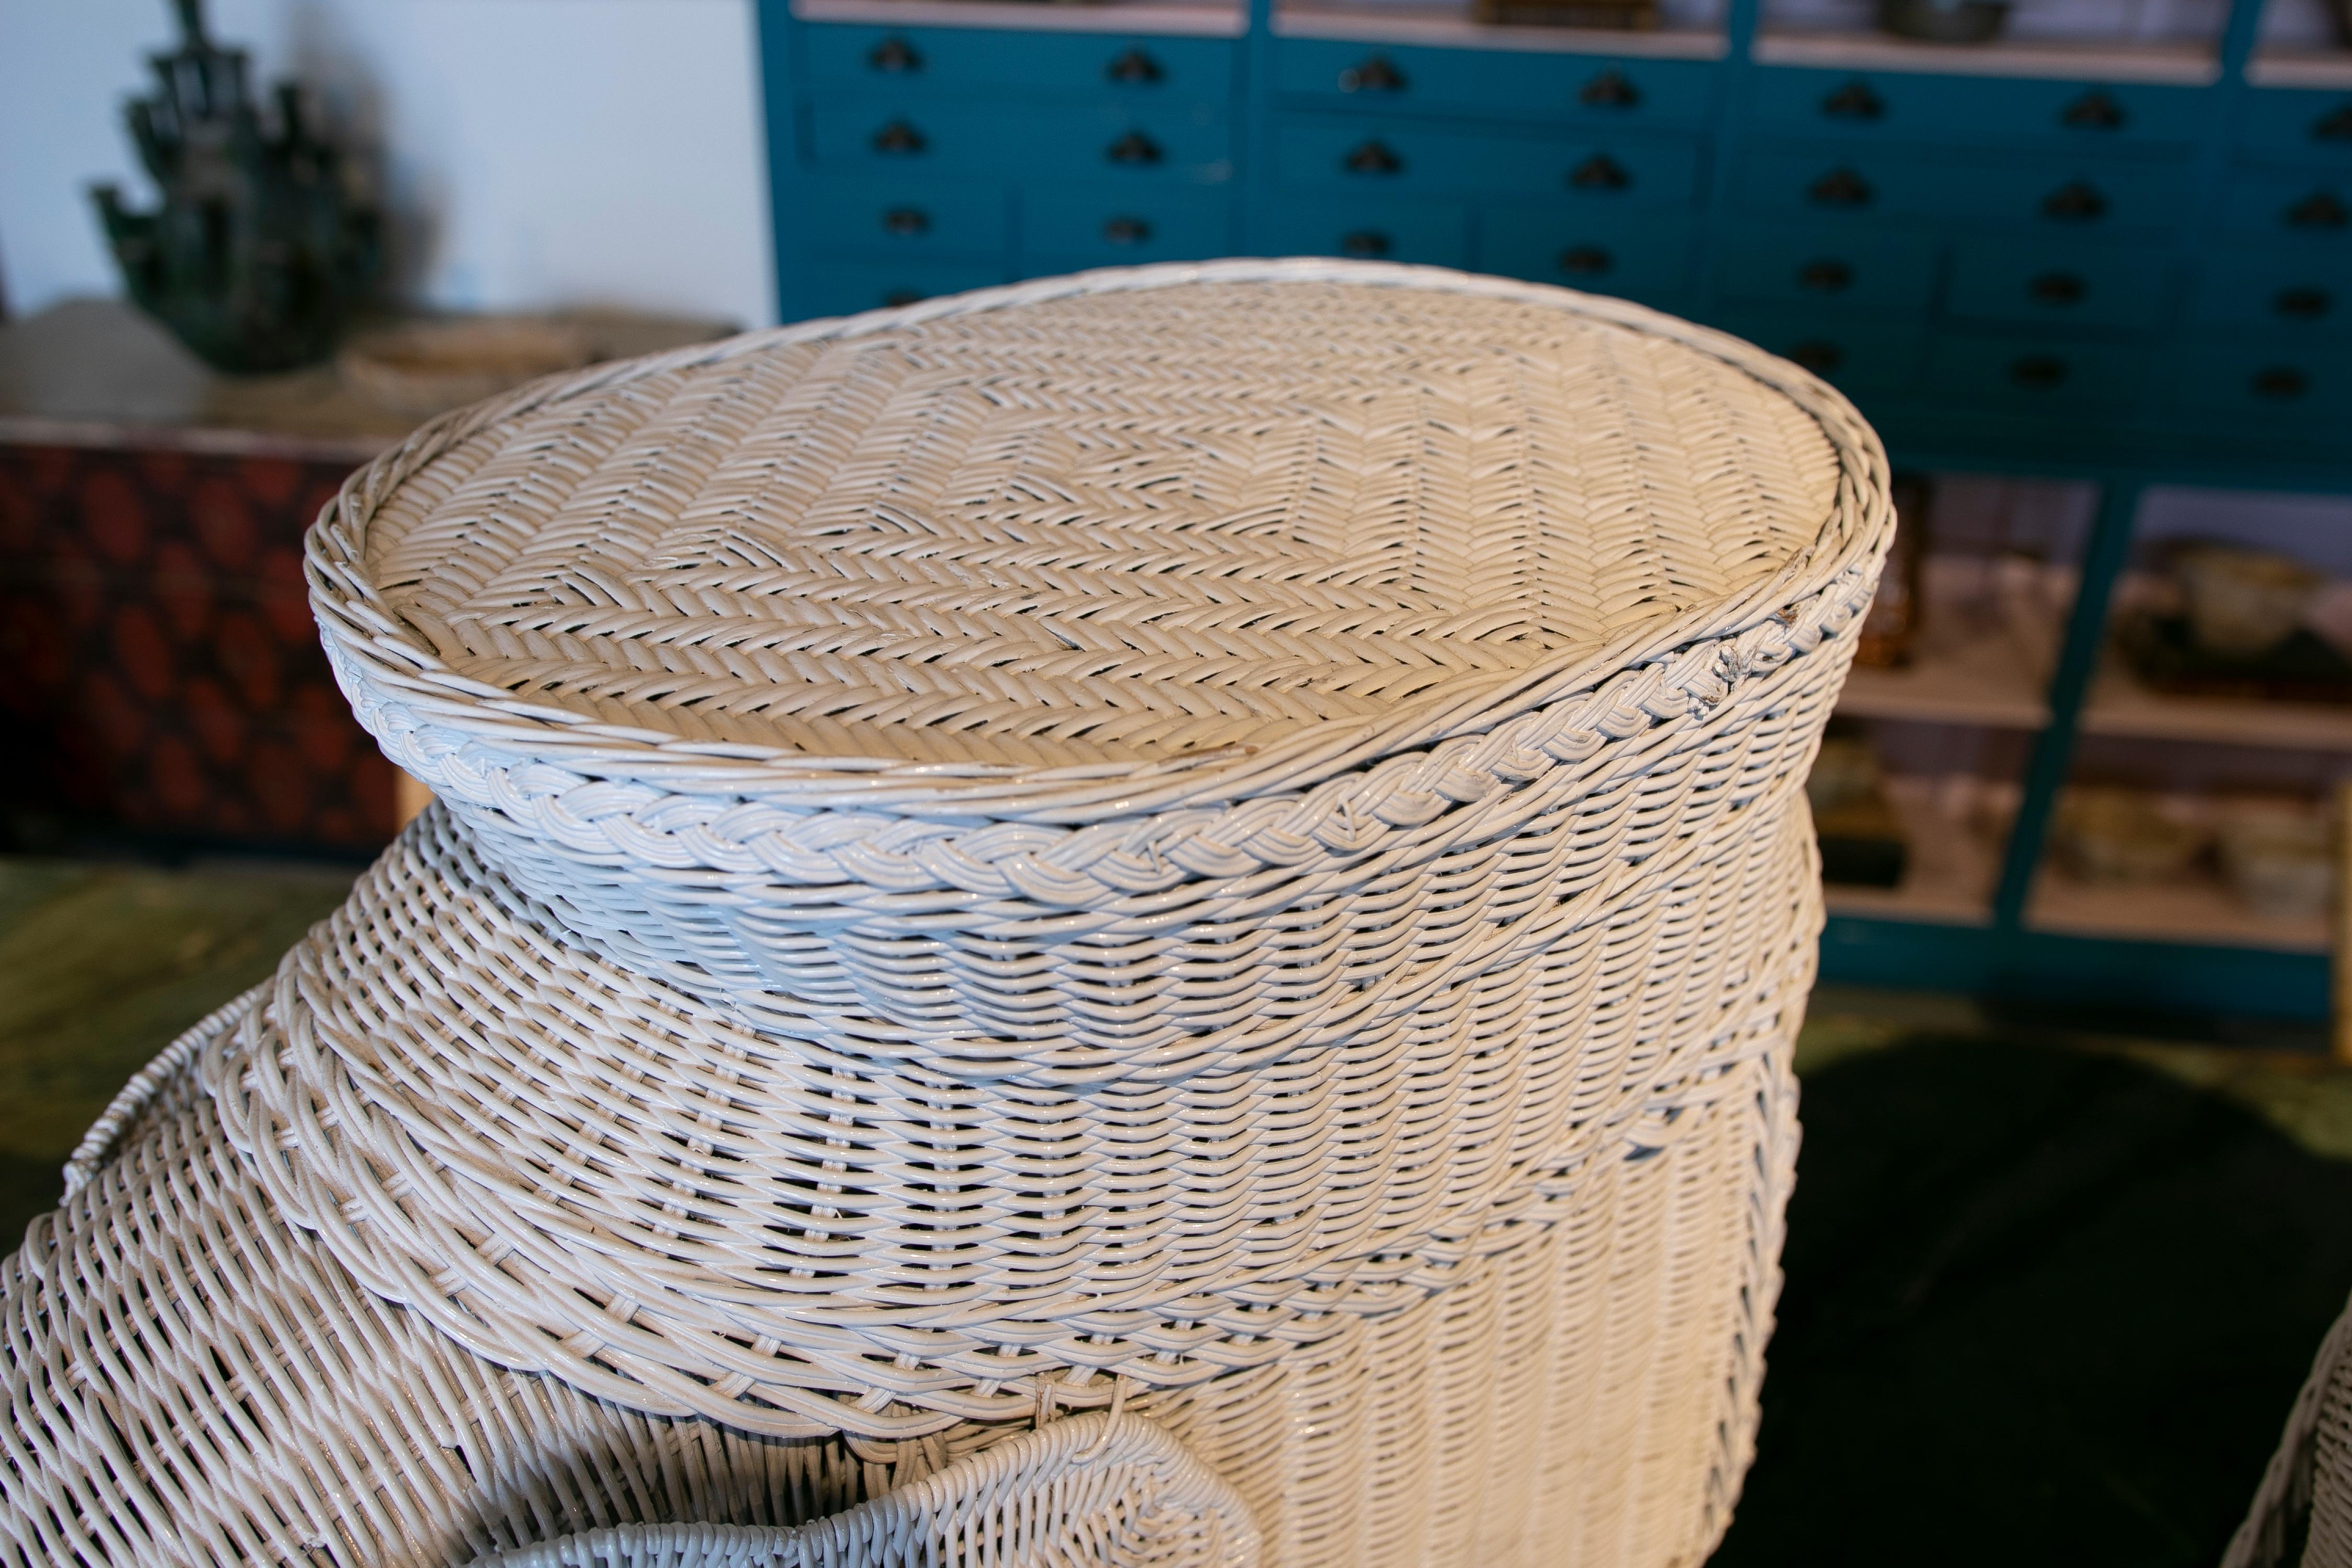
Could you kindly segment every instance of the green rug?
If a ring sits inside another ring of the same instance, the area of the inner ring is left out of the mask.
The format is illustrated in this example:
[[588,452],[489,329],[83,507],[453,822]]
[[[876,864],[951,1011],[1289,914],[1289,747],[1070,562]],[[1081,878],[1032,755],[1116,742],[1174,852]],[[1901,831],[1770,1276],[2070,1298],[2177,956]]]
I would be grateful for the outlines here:
[[303,865],[212,864],[179,871],[0,856],[0,1249],[12,1249],[28,1220],[58,1202],[61,1163],[126,1079],[189,1025],[272,972],[281,952],[346,896],[352,875]]
[[[2282,1051],[2210,1049],[2057,1030],[1951,1000],[1824,990],[1800,1047],[1804,1137],[1757,1463],[1717,1565],[2210,1564],[2242,1515],[2312,1352],[2352,1288],[2352,1075]],[[121,1082],[188,1024],[270,972],[282,951],[343,897],[350,872],[222,863],[177,871],[0,858],[0,1224],[9,1243],[58,1196],[58,1167]]]

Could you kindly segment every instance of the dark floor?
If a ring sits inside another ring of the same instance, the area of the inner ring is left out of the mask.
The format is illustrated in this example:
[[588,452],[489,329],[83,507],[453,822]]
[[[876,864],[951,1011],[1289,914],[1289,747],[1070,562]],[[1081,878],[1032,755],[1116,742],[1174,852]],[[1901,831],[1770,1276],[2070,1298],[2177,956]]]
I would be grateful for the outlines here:
[[[2352,1289],[2352,1162],[2314,1151],[2233,1099],[2128,1055],[2021,1044],[1980,1035],[1917,1034],[1810,1071],[1803,1082],[1804,1143],[1786,1252],[1787,1282],[1769,1359],[1759,1459],[1717,1565],[1822,1563],[2158,1565],[2213,1563],[2242,1514],[2315,1349]],[[2262,1094],[2292,1102],[2292,1066],[2269,1072]],[[2339,1080],[2314,1074],[2314,1099],[2337,1100]]]
[[[2314,1348],[2352,1289],[2352,1076],[2293,1050],[2308,1038],[2254,1031],[2229,1050],[2091,1030],[2084,1020],[1989,1015],[1958,1000],[1822,990],[1800,1049],[1805,1131],[1758,1461],[1717,1565],[2210,1564],[2243,1510]],[[189,1022],[268,973],[284,946],[340,900],[349,871],[216,862],[176,871],[0,857],[0,1231],[11,1239],[58,1195],[58,1166],[121,1080]]]

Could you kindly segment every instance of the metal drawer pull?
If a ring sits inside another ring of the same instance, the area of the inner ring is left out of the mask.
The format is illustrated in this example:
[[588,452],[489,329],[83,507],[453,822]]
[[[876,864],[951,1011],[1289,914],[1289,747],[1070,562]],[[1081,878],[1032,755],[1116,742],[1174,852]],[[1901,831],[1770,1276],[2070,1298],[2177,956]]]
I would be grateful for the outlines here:
[[1562,251],[1558,261],[1559,270],[1566,275],[1581,278],[1596,278],[1611,272],[1614,267],[1614,258],[1609,250],[1596,246],[1576,246]]
[[905,120],[894,120],[877,132],[872,139],[872,145],[877,152],[891,155],[909,155],[920,153],[927,149],[927,140],[921,132]]
[[2056,308],[2071,307],[2080,303],[2087,294],[2087,283],[2077,274],[2053,271],[2036,276],[2026,285],[2029,297],[2038,304]]
[[1340,91],[1350,93],[1361,91],[1391,93],[1404,90],[1407,85],[1406,78],[1386,56],[1373,55],[1357,66],[1341,69],[1337,78]]
[[1874,197],[1874,190],[1863,177],[1849,168],[1837,168],[1820,177],[1808,189],[1808,197],[1817,205],[1834,206],[1860,206],[1869,205]]
[[2018,386],[2035,391],[2048,390],[2059,386],[2068,379],[2070,368],[2064,360],[2046,353],[2022,356],[2012,363],[2010,368],[2010,380]]
[[1567,177],[1570,186],[1579,190],[1616,191],[1626,189],[1632,184],[1632,176],[1623,167],[1605,153],[1595,153],[1573,169]]
[[1390,255],[1391,243],[1387,234],[1368,229],[1351,231],[1342,237],[1339,246],[1343,254],[1356,258],[1379,258]]
[[1825,96],[1821,104],[1821,111],[1830,118],[1875,121],[1885,114],[1885,101],[1864,81],[1858,79],[1848,83]]
[[1797,271],[1797,281],[1800,287],[1811,291],[1824,293],[1839,293],[1850,287],[1853,279],[1853,269],[1849,264],[1833,258],[1819,258],[1807,263]]
[[2309,391],[2309,379],[2305,372],[2292,366],[2272,366],[2260,369],[2251,380],[2251,389],[2257,397],[2275,401],[2292,401],[2303,397]]
[[2292,287],[2281,290],[2273,297],[2273,307],[2276,313],[2290,320],[2313,321],[2327,315],[2332,304],[2332,297],[2327,290],[2311,287]]
[[1141,218],[1131,216],[1115,216],[1105,223],[1102,237],[1110,244],[1121,246],[1139,245],[1150,239],[1152,229],[1149,222]]
[[866,56],[869,68],[885,73],[906,74],[919,71],[922,68],[922,57],[903,38],[890,36],[877,45]]
[[1126,165],[1149,165],[1160,162],[1162,155],[1160,148],[1141,132],[1130,132],[1110,143],[1106,150],[1106,157],[1110,163]]
[[1366,141],[1347,154],[1343,161],[1345,170],[1352,174],[1386,176],[1401,173],[1404,165],[1402,158],[1377,139]]
[[1609,67],[1587,81],[1579,92],[1579,101],[1589,108],[1631,109],[1638,106],[1642,96],[1636,85],[1615,67]]
[[930,226],[929,219],[922,210],[911,207],[898,207],[887,211],[882,216],[882,226],[888,234],[902,237],[917,237],[927,233]]
[[2045,216],[2061,221],[2074,222],[2093,221],[2104,216],[2108,208],[2107,199],[2093,186],[2084,181],[2071,181],[2047,195],[2041,203],[2041,211]]
[[1794,344],[1788,350],[1786,357],[1802,368],[1818,375],[1827,376],[1837,371],[1845,362],[1845,353],[1841,345],[1829,340],[1811,339]]
[[2352,101],[2339,106],[2313,122],[2310,132],[2313,139],[2322,141],[2352,142]]
[[2120,130],[2126,122],[2127,115],[2122,105],[2105,91],[2095,89],[2076,100],[2061,112],[2060,121],[2066,128],[2107,131]]
[[1153,58],[1139,48],[1131,47],[1110,61],[1105,69],[1108,80],[1125,84],[1152,84],[1164,79],[1164,70]]
[[2283,216],[2287,226],[2302,228],[2343,228],[2352,216],[2343,202],[2330,192],[2320,190],[2290,205]]

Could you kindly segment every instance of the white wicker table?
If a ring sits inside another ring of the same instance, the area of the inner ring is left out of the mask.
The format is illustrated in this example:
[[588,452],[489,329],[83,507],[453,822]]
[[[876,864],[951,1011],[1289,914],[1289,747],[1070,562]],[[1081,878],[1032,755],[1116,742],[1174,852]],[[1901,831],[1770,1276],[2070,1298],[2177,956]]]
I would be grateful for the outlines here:
[[71,1167],[69,1199],[0,1273],[10,1408],[0,1531],[22,1563],[1696,1564],[1724,1528],[1748,1458],[1796,1132],[1788,1052],[1810,980],[1820,900],[1801,785],[1893,527],[1877,441],[1833,391],[1737,341],[1622,303],[1424,268],[1254,260],[1084,275],[758,335],[560,379],[437,422],[356,477],[310,534],[310,586],[331,657],[362,721],[439,799],[256,994],[201,1026],[134,1083]]

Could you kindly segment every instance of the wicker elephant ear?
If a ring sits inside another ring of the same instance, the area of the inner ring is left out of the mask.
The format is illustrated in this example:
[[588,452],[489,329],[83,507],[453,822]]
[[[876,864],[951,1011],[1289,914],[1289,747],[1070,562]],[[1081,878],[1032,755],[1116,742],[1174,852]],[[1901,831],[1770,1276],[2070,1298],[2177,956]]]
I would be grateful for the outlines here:
[[1098,1413],[1076,1417],[1005,1443],[850,1510],[796,1527],[636,1525],[603,1529],[476,1560],[470,1568],[929,1568],[939,1563],[1006,1568],[1256,1568],[1259,1535],[1238,1492],[1171,1435],[1141,1417]]

